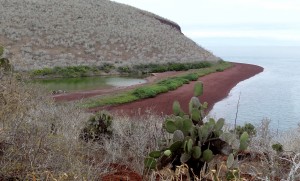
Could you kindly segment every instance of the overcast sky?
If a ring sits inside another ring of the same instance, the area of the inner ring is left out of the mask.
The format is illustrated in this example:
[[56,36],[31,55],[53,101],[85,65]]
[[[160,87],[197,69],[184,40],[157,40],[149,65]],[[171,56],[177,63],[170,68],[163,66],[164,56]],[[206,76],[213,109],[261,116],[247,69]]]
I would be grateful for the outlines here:
[[296,45],[300,46],[300,0],[183,0],[115,0],[115,1],[149,11],[176,22],[180,25],[184,34],[200,44],[207,46],[238,45]]

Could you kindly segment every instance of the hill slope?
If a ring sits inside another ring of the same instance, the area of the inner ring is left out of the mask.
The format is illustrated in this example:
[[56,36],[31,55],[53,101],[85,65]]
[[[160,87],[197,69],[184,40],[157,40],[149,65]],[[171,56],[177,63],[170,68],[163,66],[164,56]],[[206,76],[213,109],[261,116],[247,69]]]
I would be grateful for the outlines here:
[[8,0],[0,0],[0,43],[7,47],[6,56],[10,58],[16,70],[28,70],[46,67],[78,65],[100,65],[106,62],[112,63],[118,66],[126,64],[137,64],[155,62],[194,61],[217,61],[219,59],[196,44],[181,33],[180,28],[177,24],[153,14],[125,5],[105,0]]

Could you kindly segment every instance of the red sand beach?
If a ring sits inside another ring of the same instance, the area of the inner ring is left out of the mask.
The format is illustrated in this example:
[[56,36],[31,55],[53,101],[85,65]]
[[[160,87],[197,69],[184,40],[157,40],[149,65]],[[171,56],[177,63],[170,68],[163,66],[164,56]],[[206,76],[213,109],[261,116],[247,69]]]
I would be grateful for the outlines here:
[[[200,98],[201,102],[208,102],[208,110],[211,110],[214,104],[228,96],[230,90],[240,82],[249,78],[263,71],[263,68],[255,65],[246,64],[238,63],[234,63],[234,66],[222,72],[218,72],[207,75],[198,79],[198,80],[203,82],[204,88],[204,93]],[[104,109],[114,112],[119,112],[130,115],[134,115],[138,112],[142,114],[146,111],[150,109],[152,113],[162,114],[166,115],[172,114],[172,105],[175,100],[179,101],[183,110],[187,113],[188,103],[193,94],[193,89],[195,82],[190,83],[181,87],[176,90],[165,93],[159,95],[154,98],[145,99],[134,102],[116,106],[110,106],[91,109],[92,112]]]

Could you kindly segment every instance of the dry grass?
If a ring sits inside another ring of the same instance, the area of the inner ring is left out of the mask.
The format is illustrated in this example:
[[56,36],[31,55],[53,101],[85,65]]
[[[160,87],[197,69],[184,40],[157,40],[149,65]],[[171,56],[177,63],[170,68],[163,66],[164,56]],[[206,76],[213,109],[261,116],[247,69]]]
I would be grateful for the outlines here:
[[151,150],[156,148],[161,132],[160,125],[161,127],[162,117],[152,115],[140,116],[134,119],[123,116],[116,116],[112,126],[113,135],[109,137],[103,137],[102,141],[98,143],[85,143],[79,139],[79,134],[90,115],[81,111],[72,104],[61,104],[57,105],[41,88],[16,80],[13,75],[1,75],[0,88],[1,96],[0,117],[0,178],[25,178],[30,180],[33,178],[44,180],[47,178],[67,178],[71,180],[95,180],[108,171],[108,163],[119,163],[124,164],[132,168],[142,175],[144,156]]
[[17,81],[12,75],[1,77],[0,85],[2,101],[0,112],[0,143],[1,147],[0,162],[0,173],[7,178],[25,178],[30,179],[34,177],[43,180],[47,177],[58,178],[62,176],[80,180],[96,178],[101,167],[91,167],[93,164],[85,159],[86,155],[93,154],[94,150],[94,145],[82,144],[78,139],[79,132],[82,127],[82,122],[87,119],[87,115],[72,105],[57,105],[39,88]]
[[[299,165],[300,167],[299,152],[300,154],[299,146],[300,140],[298,127],[293,130],[279,132],[272,130],[269,126],[271,120],[265,119],[261,121],[261,124],[256,126],[257,134],[256,136],[252,138],[251,143],[249,148],[251,157],[244,164],[245,168],[253,175],[254,175],[261,180],[300,180],[300,172]],[[272,144],[280,143],[283,147],[283,152],[277,152],[272,149]]]
[[159,142],[163,133],[161,128],[161,124],[163,121],[162,117],[154,115],[148,114],[143,116],[132,118],[122,115],[115,116],[112,126],[113,130],[113,135],[109,138],[103,140],[103,147],[106,152],[105,158],[107,162],[120,163],[127,165],[142,175],[144,166],[144,159],[150,151],[158,148]]

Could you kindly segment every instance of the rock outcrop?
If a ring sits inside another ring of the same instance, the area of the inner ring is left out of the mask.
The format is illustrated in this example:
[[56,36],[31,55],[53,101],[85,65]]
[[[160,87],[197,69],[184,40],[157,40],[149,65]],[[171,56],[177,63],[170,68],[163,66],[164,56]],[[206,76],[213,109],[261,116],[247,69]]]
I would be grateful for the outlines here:
[[27,70],[38,69],[46,67],[80,65],[100,65],[104,63],[112,63],[118,66],[147,63],[197,61],[218,61],[219,59],[182,34],[180,26],[173,22],[153,14],[130,6],[117,3],[106,0],[0,0],[0,43],[6,47],[5,56],[11,60],[11,62],[16,70]]

